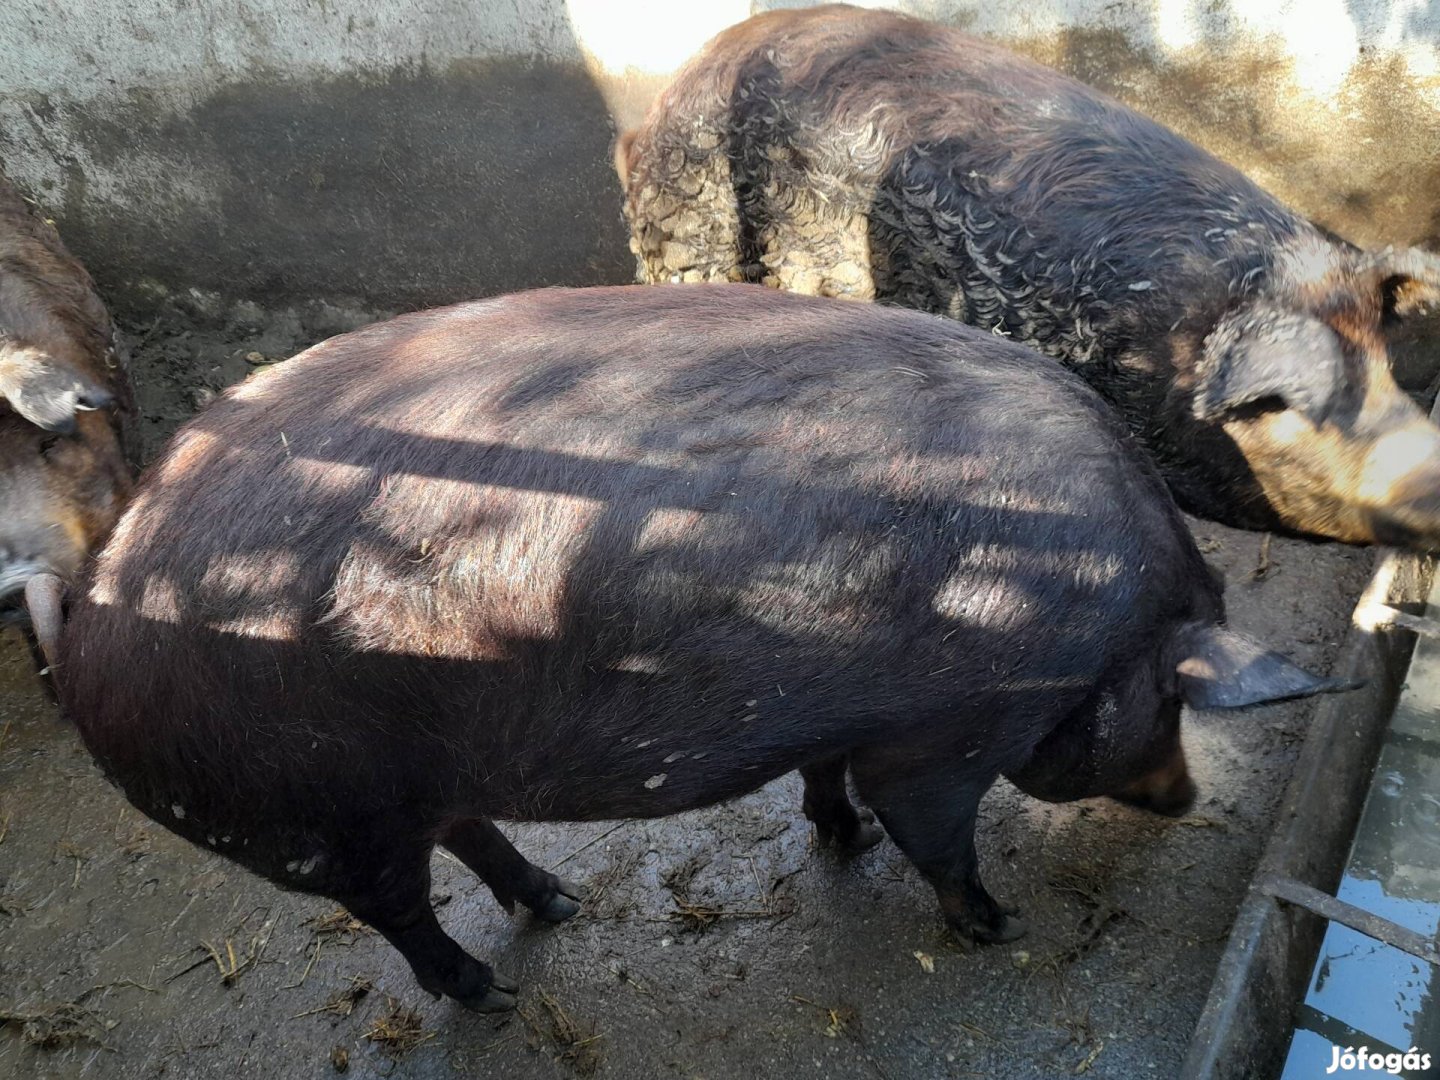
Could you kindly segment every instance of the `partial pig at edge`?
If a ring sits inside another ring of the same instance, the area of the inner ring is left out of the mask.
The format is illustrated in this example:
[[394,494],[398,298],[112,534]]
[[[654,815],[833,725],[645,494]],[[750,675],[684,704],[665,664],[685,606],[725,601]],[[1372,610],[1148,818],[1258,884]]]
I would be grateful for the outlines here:
[[1382,332],[1383,324],[1440,303],[1440,258],[1414,249],[1398,253],[1387,251],[1336,260],[1336,251],[1289,260],[1281,296],[1261,297],[1229,313],[1205,340],[1192,401],[1193,416],[1203,423],[1217,423],[1240,452],[1282,529],[1356,543],[1382,543],[1424,550],[1440,550],[1440,431],[1394,381]]

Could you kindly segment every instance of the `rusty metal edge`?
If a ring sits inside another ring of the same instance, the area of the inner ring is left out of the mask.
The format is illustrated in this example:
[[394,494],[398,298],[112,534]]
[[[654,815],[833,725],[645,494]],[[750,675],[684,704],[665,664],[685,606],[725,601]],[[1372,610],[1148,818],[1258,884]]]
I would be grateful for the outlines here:
[[1314,713],[1272,833],[1238,913],[1180,1072],[1181,1080],[1251,1080],[1280,1073],[1297,1002],[1301,999],[1326,921],[1300,907],[1280,903],[1263,888],[1264,881],[1289,877],[1332,895],[1338,883],[1416,638],[1411,630],[1385,623],[1385,604],[1419,613],[1428,593],[1434,563],[1428,558],[1383,549],[1377,554],[1374,573],[1360,599],[1332,674],[1370,680],[1361,690],[1321,699]]

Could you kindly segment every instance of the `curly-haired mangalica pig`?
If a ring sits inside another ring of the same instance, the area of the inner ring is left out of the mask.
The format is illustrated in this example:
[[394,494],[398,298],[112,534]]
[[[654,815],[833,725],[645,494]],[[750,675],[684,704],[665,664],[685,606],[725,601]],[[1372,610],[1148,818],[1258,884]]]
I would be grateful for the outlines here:
[[378,929],[406,956],[423,988],[485,1010],[512,1006],[514,986],[443,933],[429,902],[428,857],[438,842],[484,879],[499,901],[556,921],[577,911],[578,887],[526,862],[492,822],[665,816],[729,799],[796,768],[805,778],[804,810],[822,834],[856,850],[880,839],[879,825],[846,797],[847,763],[861,798],[936,890],[949,925],[980,940],[1009,940],[1020,928],[981,886],[973,837],[978,803],[998,775],[1047,800],[1109,794],[1177,813],[1194,797],[1179,743],[1180,703],[1226,707],[1338,688],[1222,627],[1222,597],[1160,479],[1100,398],[1074,376],[1017,345],[929,315],[731,285],[542,291],[406,316],[326,342],[231,391],[183,429],[143,483],[72,604],[56,663],[62,706],[108,775],[152,819],[286,887],[329,896]]
[[1440,546],[1440,433],[1394,384],[1381,327],[1440,295],[1440,258],[1417,251],[1364,253],[1292,212],[1227,164],[1097,91],[977,38],[903,15],[833,6],[763,14],[722,33],[683,69],[616,153],[642,279],[753,281],[794,291],[887,301],[951,316],[1027,343],[1073,367],[1115,405],[1152,453],[1184,508],[1233,525],[1431,549]]
[[130,473],[119,443],[115,405],[128,394],[128,384],[113,347],[111,322],[87,272],[67,251],[54,229],[34,212],[6,180],[0,176],[0,619],[20,613],[15,604],[28,586],[31,613],[38,622],[58,616],[58,596],[44,593],[43,583],[74,575],[87,555],[113,526],[130,488]]

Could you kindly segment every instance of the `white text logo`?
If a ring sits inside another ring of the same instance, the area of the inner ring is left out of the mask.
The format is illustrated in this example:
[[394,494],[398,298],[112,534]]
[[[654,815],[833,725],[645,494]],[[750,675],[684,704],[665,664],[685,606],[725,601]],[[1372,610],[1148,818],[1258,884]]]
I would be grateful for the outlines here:
[[1429,1070],[1431,1063],[1430,1053],[1417,1053],[1417,1048],[1411,1047],[1407,1053],[1390,1053],[1372,1052],[1365,1045],[1358,1048],[1346,1047],[1343,1051],[1336,1045],[1333,1049],[1332,1063],[1326,1070],[1327,1075],[1341,1071],[1358,1071],[1369,1070],[1397,1075],[1403,1070],[1411,1072]]

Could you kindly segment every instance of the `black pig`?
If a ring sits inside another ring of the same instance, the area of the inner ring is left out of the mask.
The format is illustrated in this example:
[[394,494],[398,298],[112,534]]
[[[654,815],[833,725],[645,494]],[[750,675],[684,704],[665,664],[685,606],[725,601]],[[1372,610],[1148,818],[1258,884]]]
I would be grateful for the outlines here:
[[1222,627],[1222,598],[1161,481],[1101,400],[1077,379],[1021,347],[932,316],[733,286],[548,290],[406,316],[331,340],[231,391],[183,429],[141,486],[73,606],[57,660],[62,706],[106,772],[146,815],[280,884],[333,898],[378,929],[407,957],[423,987],[483,1010],[511,1007],[515,984],[472,958],[442,931],[428,900],[429,853],[442,843],[486,882],[500,901],[557,921],[576,911],[577,888],[526,862],[493,820],[585,820],[668,815],[735,797],[795,768],[805,776],[804,808],[822,833],[855,850],[879,840],[878,826],[845,795],[847,762],[861,798],[935,888],[950,926],[981,941],[1007,941],[1021,930],[980,884],[973,832],[980,797],[1001,773],[1042,799],[1112,794],[1178,813],[1194,795],[1179,743],[1180,702],[1231,707],[1334,688]]
[[643,280],[753,281],[795,291],[892,302],[951,316],[1030,344],[1077,370],[1117,407],[1157,460],[1182,507],[1230,525],[1430,549],[1440,546],[1440,433],[1393,381],[1381,325],[1437,299],[1440,259],[1420,251],[1366,253],[1314,226],[1209,153],[1097,91],[977,38],[903,15],[833,6],[760,15],[719,35],[675,77],[639,129],[619,142],[616,156]]

